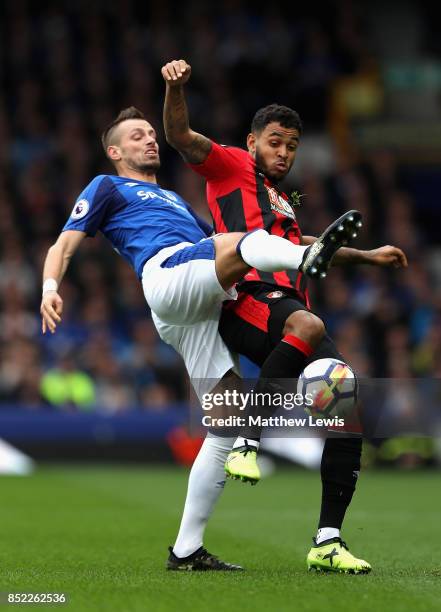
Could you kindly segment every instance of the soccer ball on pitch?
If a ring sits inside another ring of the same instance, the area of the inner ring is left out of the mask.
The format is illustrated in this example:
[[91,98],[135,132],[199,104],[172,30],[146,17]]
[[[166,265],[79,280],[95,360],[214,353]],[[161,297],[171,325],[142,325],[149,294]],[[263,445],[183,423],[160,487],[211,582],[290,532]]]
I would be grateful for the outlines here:
[[312,362],[305,368],[298,379],[297,392],[303,395],[305,411],[314,418],[331,418],[348,416],[355,406],[358,393],[358,381],[353,371],[345,362],[331,358],[324,358]]

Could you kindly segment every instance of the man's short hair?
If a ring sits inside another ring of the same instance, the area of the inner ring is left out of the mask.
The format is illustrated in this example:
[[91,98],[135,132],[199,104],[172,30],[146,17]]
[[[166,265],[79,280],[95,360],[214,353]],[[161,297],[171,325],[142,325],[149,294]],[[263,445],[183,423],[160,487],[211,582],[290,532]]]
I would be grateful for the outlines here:
[[274,103],[258,110],[253,118],[251,126],[251,131],[254,133],[261,133],[270,122],[277,122],[283,127],[297,129],[300,135],[303,127],[301,120],[297,112],[288,107]]
[[110,144],[112,144],[112,138],[116,127],[121,123],[127,120],[132,119],[139,119],[146,120],[145,116],[140,110],[133,106],[131,106],[122,110],[121,110],[117,117],[106,127],[102,134],[101,139],[104,150],[107,156],[107,149]]

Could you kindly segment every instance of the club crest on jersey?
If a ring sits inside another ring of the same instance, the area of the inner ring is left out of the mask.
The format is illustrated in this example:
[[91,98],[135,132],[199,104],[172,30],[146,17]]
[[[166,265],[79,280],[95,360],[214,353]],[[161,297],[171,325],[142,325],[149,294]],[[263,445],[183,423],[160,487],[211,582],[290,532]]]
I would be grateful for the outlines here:
[[89,211],[89,202],[85,199],[80,199],[75,205],[71,214],[71,218],[77,220],[82,218],[86,216]]
[[274,291],[267,294],[267,298],[279,298],[283,297],[284,293],[281,291]]
[[273,187],[265,185],[269,197],[271,208],[274,211],[290,218],[296,220],[295,214],[292,208],[287,200]]

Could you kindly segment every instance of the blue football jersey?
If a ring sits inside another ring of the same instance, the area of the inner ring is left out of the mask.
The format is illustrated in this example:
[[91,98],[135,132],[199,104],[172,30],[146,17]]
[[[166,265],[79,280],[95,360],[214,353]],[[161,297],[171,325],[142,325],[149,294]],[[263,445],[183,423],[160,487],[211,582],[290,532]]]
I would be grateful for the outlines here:
[[189,205],[176,193],[160,188],[157,184],[140,181],[113,175],[99,175],[93,179],[78,197],[70,217],[62,230],[80,230],[93,237],[100,230],[111,243],[115,250],[131,264],[141,279],[144,263],[162,249],[183,242],[195,243],[212,234],[212,227],[194,213]]

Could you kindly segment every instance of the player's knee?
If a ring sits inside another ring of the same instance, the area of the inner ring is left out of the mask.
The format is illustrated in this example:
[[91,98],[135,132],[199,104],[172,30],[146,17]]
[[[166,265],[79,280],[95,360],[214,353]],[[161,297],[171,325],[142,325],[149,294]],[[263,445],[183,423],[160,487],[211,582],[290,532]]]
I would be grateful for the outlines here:
[[234,232],[230,233],[220,234],[214,237],[214,241],[216,250],[216,256],[224,258],[239,257],[238,252],[238,246],[245,233],[239,232]]
[[301,310],[291,314],[286,321],[283,331],[283,335],[294,335],[300,338],[309,344],[314,346],[318,344],[325,334],[325,326],[322,320],[316,315],[305,310]]

